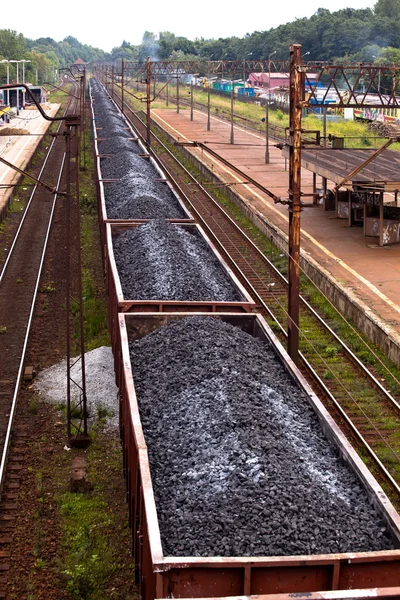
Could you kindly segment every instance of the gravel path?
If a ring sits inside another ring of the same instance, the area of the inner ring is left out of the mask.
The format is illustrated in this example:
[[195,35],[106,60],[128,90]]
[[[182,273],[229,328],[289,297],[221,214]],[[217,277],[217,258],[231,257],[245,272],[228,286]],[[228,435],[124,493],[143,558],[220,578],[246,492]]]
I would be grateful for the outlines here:
[[196,232],[191,233],[183,227],[158,220],[128,230],[113,240],[115,258],[125,299],[170,300],[191,301],[238,301],[242,298],[212,252]]
[[212,556],[293,555],[368,551],[392,548],[389,534],[382,519],[369,503],[366,493],[354,475],[340,459],[337,450],[325,439],[316,416],[303,394],[286,373],[271,348],[233,326],[209,317],[193,317],[174,322],[129,345],[142,422],[148,446],[164,555]]
[[187,217],[174,194],[166,184],[156,180],[161,177],[148,160],[139,155],[144,151],[133,141],[126,138],[132,137],[132,132],[127,129],[127,124],[98,83],[92,80],[91,84],[97,131],[99,138],[105,141],[98,141],[99,153],[104,154],[113,154],[114,156],[101,158],[101,170],[103,179],[117,179],[117,182],[104,184],[105,196],[108,219],[144,219],[163,218],[178,219]]

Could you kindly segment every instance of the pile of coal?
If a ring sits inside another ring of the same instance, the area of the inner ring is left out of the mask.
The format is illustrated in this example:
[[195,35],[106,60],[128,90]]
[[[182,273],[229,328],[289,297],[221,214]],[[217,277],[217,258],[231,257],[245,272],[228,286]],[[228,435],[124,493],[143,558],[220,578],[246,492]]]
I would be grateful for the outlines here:
[[141,417],[147,443],[164,555],[179,556],[272,556],[374,551],[393,548],[389,532],[382,517],[371,504],[365,490],[353,472],[341,459],[337,450],[325,437],[317,417],[304,393],[290,377],[271,347],[234,326],[212,317],[191,317],[175,321],[130,344],[130,353]]
[[242,299],[239,292],[211,250],[193,227],[189,230],[180,225],[168,223],[164,220],[156,220],[128,230],[113,240],[114,255],[125,299],[169,300],[186,301],[238,301]]

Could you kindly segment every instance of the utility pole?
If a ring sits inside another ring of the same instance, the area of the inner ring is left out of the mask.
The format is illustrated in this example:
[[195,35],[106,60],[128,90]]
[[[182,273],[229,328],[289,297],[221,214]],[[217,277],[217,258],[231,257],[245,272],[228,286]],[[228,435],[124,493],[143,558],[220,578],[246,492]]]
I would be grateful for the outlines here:
[[232,144],[234,144],[234,83],[232,79],[231,84],[231,109],[230,113],[231,121],[230,142]]
[[290,100],[289,151],[289,280],[288,315],[288,354],[294,362],[298,363],[299,341],[299,290],[300,268],[300,220],[301,204],[300,200],[301,184],[301,123],[302,109],[301,105],[302,93],[302,83],[303,79],[300,71],[301,59],[301,45],[295,44],[290,46]]
[[151,122],[150,114],[151,96],[151,69],[150,56],[148,56],[146,63],[146,87],[147,91],[146,100],[146,121],[147,125],[146,132],[146,144],[148,149],[150,149],[151,143],[151,128],[150,130]]
[[277,53],[275,49],[268,57],[268,96],[266,100],[266,115],[265,119],[266,123],[266,145],[265,160],[265,164],[269,164],[270,160],[269,151],[269,105],[271,101],[271,57]]
[[210,93],[210,87],[208,87],[208,93],[207,112],[207,131],[210,131],[211,121],[211,117],[210,112],[211,108]]
[[176,76],[177,82],[176,81],[176,86],[177,108],[177,113],[178,115],[180,110],[179,101],[179,75],[177,70]]
[[125,63],[124,59],[122,59],[121,70],[121,111],[123,115],[124,113],[124,77],[125,67]]

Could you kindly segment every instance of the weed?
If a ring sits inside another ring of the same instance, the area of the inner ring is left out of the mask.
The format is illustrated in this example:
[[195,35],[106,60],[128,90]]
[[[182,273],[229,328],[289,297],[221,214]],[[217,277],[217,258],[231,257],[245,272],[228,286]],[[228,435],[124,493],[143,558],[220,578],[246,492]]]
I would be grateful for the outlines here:
[[34,397],[30,399],[28,407],[28,410],[31,414],[36,415],[38,411],[38,407],[36,398]]
[[329,346],[328,345],[325,349],[325,355],[332,358],[337,356],[338,352],[339,351],[337,347]]
[[23,280],[19,278],[15,281],[19,284],[22,284],[23,282]]
[[66,404],[65,402],[61,402],[57,404],[56,405],[56,409],[60,412],[65,415],[66,413]]
[[20,212],[22,207],[19,198],[15,198],[10,204],[8,208],[8,212],[11,213],[13,213]]
[[334,376],[332,372],[328,370],[326,370],[323,375],[324,379],[327,380],[333,380],[334,378]]
[[114,415],[114,412],[109,410],[107,407],[103,406],[99,406],[98,408],[97,406],[97,416],[99,420],[103,420]]
[[5,326],[0,326],[0,334],[4,334],[7,333],[7,327]]
[[52,293],[56,291],[56,288],[53,281],[50,281],[42,286],[41,291],[43,293]]
[[35,561],[35,568],[38,570],[42,569],[45,565],[45,561],[40,557],[37,557]]

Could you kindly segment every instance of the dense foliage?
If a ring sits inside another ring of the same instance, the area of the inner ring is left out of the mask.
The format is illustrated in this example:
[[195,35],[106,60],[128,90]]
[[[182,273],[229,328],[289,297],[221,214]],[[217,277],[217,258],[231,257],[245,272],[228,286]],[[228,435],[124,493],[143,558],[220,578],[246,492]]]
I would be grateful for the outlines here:
[[[103,51],[81,43],[71,35],[59,43],[49,37],[33,40],[27,39],[20,33],[6,29],[0,29],[0,60],[27,61],[24,66],[25,70],[25,81],[32,83],[48,81],[55,82],[56,72],[61,67],[70,65],[80,57],[86,62],[93,60],[104,60],[108,55]],[[10,82],[16,81],[16,63],[10,63],[9,68]],[[6,63],[5,68],[0,70],[0,83],[6,83]],[[19,75],[19,81],[23,81],[20,70]]]
[[[288,58],[288,49],[291,43],[302,43],[304,53],[309,53],[309,60],[328,60],[400,62],[400,0],[377,0],[373,10],[348,8],[333,12],[321,8],[309,18],[298,19],[275,28],[246,34],[243,38],[234,37],[214,39],[197,38],[193,41],[166,31],[157,34],[148,31],[144,33],[141,44],[136,46],[124,40],[120,46],[112,49],[110,53],[81,43],[71,35],[58,43],[50,37],[35,40],[25,39],[22,34],[11,30],[0,30],[0,59],[26,60],[25,67],[25,81],[37,82],[54,81],[57,69],[69,65],[79,58],[87,62],[100,60],[143,60],[149,55],[153,60],[202,58],[213,60],[225,59],[229,60],[249,58],[266,60],[273,52],[276,59]],[[10,80],[15,80],[15,64],[9,64]],[[6,69],[0,69],[0,82],[6,82]]]

